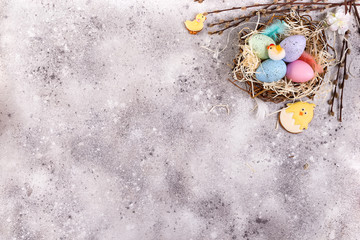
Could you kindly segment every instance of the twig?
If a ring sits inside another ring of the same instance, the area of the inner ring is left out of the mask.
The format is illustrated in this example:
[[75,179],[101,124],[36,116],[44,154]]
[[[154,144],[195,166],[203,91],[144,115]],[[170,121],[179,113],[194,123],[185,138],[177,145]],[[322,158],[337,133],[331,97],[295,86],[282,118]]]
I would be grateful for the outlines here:
[[[340,56],[338,66],[337,74],[335,82],[335,88],[331,100],[329,100],[329,104],[331,104],[330,115],[334,116],[333,105],[334,107],[335,98],[339,98],[339,94],[337,92],[337,88],[338,86],[341,92],[340,100],[338,100],[339,105],[339,119],[338,117],[339,122],[342,122],[343,99],[344,95],[344,88],[345,80],[347,80],[349,76],[348,77],[347,68],[347,55],[350,53],[348,47],[348,40],[350,33],[349,29],[345,34],[345,35],[342,42],[342,47]],[[348,1],[344,0],[345,14],[349,13],[351,10],[351,8],[348,8],[347,5]],[[340,69],[343,68],[342,80],[343,81],[339,82]],[[357,5],[353,6],[355,10],[353,11],[357,12],[356,6]]]
[[[297,0],[293,0],[288,2],[283,3],[265,4],[260,4],[243,7],[237,7],[209,12],[206,14],[216,13],[226,11],[236,10],[240,9],[244,10],[250,7],[256,7],[265,6],[264,8],[253,11],[250,14],[232,19],[226,20],[221,20],[218,22],[209,24],[209,27],[212,27],[225,24],[225,27],[215,31],[211,31],[207,32],[211,35],[216,34],[220,35],[225,31],[231,28],[236,27],[242,23],[250,19],[255,16],[259,12],[263,14],[269,14],[282,13],[287,12],[293,9],[299,12],[303,12],[307,13],[315,11],[323,11],[329,8],[345,5],[345,2],[337,3],[324,3],[326,2],[320,3],[321,2],[315,3],[299,3],[295,1]],[[357,12],[356,6],[360,5],[355,3],[355,0],[347,1],[347,4],[352,4]],[[291,6],[284,9],[280,9],[287,6]],[[317,5],[323,6],[325,7],[317,7]],[[232,23],[236,21],[236,23]],[[359,20],[360,23],[360,17]]]
[[[218,25],[229,23],[235,21],[237,21],[243,19],[250,18],[256,16],[256,13],[257,11],[252,11],[251,14],[239,17],[236,17],[236,18],[224,21],[225,20],[221,20],[217,23],[209,24],[210,28],[211,27]],[[277,7],[270,5],[269,5],[259,10],[258,11],[271,10],[272,11],[278,8],[279,8],[279,6]],[[296,0],[290,0],[288,4],[296,2]],[[273,6],[272,7],[272,8],[269,7]]]
[[341,51],[339,59],[340,59],[340,63],[339,61],[338,66],[336,78],[334,81],[335,89],[334,87],[334,92],[333,92],[331,100],[330,99],[329,104],[331,104],[330,115],[334,116],[335,113],[334,113],[333,109],[335,100],[338,96],[337,90],[338,84],[339,81],[338,81],[340,74],[340,68],[342,67],[342,63],[341,60],[343,57],[345,45],[345,40],[344,38],[342,45]]
[[[257,11],[255,11],[250,14],[250,15],[239,17],[241,18],[235,18],[231,20],[227,20],[226,23],[229,23],[237,20],[234,19],[238,19],[240,20],[236,23],[229,25],[224,28],[221,29],[213,32],[207,32],[211,35],[214,34],[218,34],[220,35],[226,30],[230,28],[236,27],[242,23],[242,22],[247,21],[252,17],[256,16],[257,15]],[[277,9],[273,5],[271,9],[271,5],[267,5],[269,6],[266,6],[262,9],[259,11],[264,10],[266,11],[267,9],[272,10]],[[296,1],[297,0],[291,0],[290,3],[292,3]],[[220,25],[221,23],[220,24],[216,24],[210,25],[211,27],[215,25]]]
[[344,0],[345,13],[349,12],[348,11],[347,0]]
[[355,17],[356,21],[357,20],[358,31],[360,34],[360,18],[358,10],[356,6],[354,4],[356,3],[353,3],[353,10]]
[[356,4],[355,1],[357,0],[351,0],[348,2],[345,0],[345,2],[338,3],[334,3],[316,2],[318,3],[312,2],[294,2],[290,4],[289,2],[279,3],[261,4],[257,4],[240,7],[235,7],[226,9],[216,10],[208,12],[205,13],[210,14],[215,14],[227,11],[242,10],[246,10],[250,8],[262,7],[271,6],[284,6],[289,5],[289,6],[293,5],[308,6],[322,6],[320,5],[326,6],[332,8],[332,7],[341,6],[348,3],[354,3],[355,6],[360,6],[360,4]]
[[[348,50],[345,54],[344,65],[343,77],[342,82],[340,86],[341,91],[340,108],[340,112],[339,121],[342,122],[342,116],[343,102],[344,88],[345,80],[349,79],[348,78],[347,69],[347,64],[346,66],[347,60],[347,55],[349,54]],[[346,41],[345,49],[349,48],[348,47],[348,41]]]
[[208,34],[213,35],[213,34],[217,34],[221,35],[224,31],[230,28],[231,28],[235,27],[239,25],[247,19],[243,19],[238,22],[225,27],[226,28],[223,28],[219,30],[212,32],[209,31]]
[[229,81],[237,87],[242,90],[248,93],[248,90],[245,89],[240,87],[240,86],[235,83],[237,81],[235,80],[236,81],[231,81],[229,78],[228,81]]

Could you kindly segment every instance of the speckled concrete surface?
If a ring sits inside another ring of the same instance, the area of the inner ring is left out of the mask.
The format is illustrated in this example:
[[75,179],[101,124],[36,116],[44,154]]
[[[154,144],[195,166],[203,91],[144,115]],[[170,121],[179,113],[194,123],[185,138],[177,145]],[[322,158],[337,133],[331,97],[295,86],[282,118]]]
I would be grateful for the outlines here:
[[[276,114],[264,120],[257,120],[253,113],[254,101],[227,81],[229,70],[228,65],[237,52],[235,30],[230,34],[229,45],[218,58],[200,46],[223,49],[227,41],[227,34],[212,37],[203,32],[196,36],[189,36],[181,21],[193,17],[197,12],[235,5],[235,1],[225,0],[221,2],[208,0],[201,4],[192,1],[96,0],[62,1],[48,0],[1,0],[0,8],[0,239],[26,239],[30,240],[51,239],[180,239],[321,240],[328,239],[360,240],[360,212],[359,57],[358,35],[352,37],[351,72],[353,76],[346,84],[344,120],[341,124],[327,115],[328,105],[318,98],[315,117],[308,131],[293,136],[280,128],[276,129]],[[209,112],[212,107],[220,104],[229,105],[230,113],[221,107]],[[272,112],[277,110],[283,105],[268,104]]]

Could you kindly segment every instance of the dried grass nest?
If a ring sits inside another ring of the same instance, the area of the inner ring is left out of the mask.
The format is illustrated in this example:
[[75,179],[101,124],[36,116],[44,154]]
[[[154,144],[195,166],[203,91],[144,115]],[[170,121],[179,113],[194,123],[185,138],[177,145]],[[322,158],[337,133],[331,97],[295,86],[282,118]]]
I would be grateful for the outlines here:
[[[300,15],[295,12],[291,12],[285,15],[274,16],[265,24],[263,24],[255,30],[251,30],[247,28],[242,29],[239,34],[240,44],[240,52],[234,61],[235,65],[232,72],[234,80],[230,81],[236,86],[250,94],[252,98],[256,97],[264,101],[278,103],[290,100],[298,100],[306,97],[311,99],[320,92],[323,85],[331,83],[329,79],[325,79],[325,75],[329,68],[335,61],[334,57],[329,52],[329,50],[335,51],[327,42],[325,31],[325,25],[321,22],[313,21],[309,15]],[[306,37],[306,46],[305,50],[313,56],[318,64],[324,68],[324,72],[320,74],[315,72],[315,78],[305,83],[295,83],[289,80],[285,77],[277,82],[268,83],[262,82],[256,79],[255,74],[256,70],[261,63],[261,61],[253,52],[248,43],[249,38],[253,35],[261,32],[264,28],[272,23],[276,19],[283,20],[288,24],[289,28],[286,34],[280,37],[279,41],[291,35],[302,35]]]

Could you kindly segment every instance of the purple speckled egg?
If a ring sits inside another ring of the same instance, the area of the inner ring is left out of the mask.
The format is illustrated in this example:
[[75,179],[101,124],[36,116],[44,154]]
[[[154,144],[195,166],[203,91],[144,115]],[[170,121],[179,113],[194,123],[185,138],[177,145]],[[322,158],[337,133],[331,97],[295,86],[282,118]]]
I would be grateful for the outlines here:
[[291,81],[301,83],[306,82],[314,78],[314,72],[311,66],[305,62],[301,60],[297,60],[287,65],[287,70],[286,75],[287,79],[291,79]]
[[286,38],[282,41],[281,41],[280,45],[284,50],[285,48],[286,55],[284,59],[282,59],[283,61],[288,62],[292,62],[296,60],[301,56],[305,49],[306,45],[306,39],[304,36],[300,35],[294,35]]

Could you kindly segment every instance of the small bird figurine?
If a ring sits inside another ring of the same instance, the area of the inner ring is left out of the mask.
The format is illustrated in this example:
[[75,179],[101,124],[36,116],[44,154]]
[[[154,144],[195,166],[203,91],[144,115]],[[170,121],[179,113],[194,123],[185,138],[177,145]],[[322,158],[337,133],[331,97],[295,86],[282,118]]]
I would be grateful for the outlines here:
[[298,102],[294,103],[291,103],[287,104],[288,108],[285,108],[281,110],[279,117],[281,125],[288,131],[292,133],[299,133],[308,128],[308,125],[311,121],[313,119],[315,104],[305,103],[307,102]]
[[280,45],[271,44],[267,47],[268,51],[268,54],[270,58],[270,59],[275,60],[280,60],[284,58],[286,54],[285,51]]
[[190,34],[196,34],[202,30],[204,26],[204,22],[206,19],[206,18],[205,14],[203,14],[199,13],[198,15],[197,13],[195,20],[191,21],[188,20],[184,22],[186,27]]

